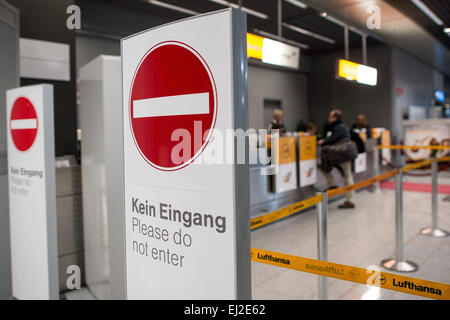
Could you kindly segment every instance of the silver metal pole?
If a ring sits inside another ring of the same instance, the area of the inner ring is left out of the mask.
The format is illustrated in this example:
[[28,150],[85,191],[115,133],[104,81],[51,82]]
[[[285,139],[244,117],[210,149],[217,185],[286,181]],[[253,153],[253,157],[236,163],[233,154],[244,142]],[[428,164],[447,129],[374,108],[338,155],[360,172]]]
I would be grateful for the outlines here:
[[438,161],[437,156],[434,156],[432,164],[432,228],[425,228],[420,231],[421,235],[426,235],[434,237],[445,237],[450,234],[446,231],[438,228]]
[[[317,195],[322,195],[322,200],[317,206],[317,219],[318,253],[318,259],[322,261],[328,261],[328,248],[327,225],[327,221],[328,201],[327,192],[318,192]],[[319,276],[318,280],[319,298],[321,300],[328,300],[328,277],[323,276]]]
[[403,261],[404,254],[403,253],[403,186],[402,182],[403,174],[400,169],[395,178],[396,189],[395,193],[396,209],[396,215],[395,219],[396,225],[396,255],[397,261]]
[[[379,145],[375,144],[373,150],[373,161],[374,175],[375,177],[379,175],[380,174],[379,155],[379,151],[378,146]],[[374,183],[374,192],[379,193],[381,193],[380,185],[379,181],[378,181]]]
[[344,28],[344,36],[345,54],[345,60],[349,60],[349,29],[347,25]]
[[432,228],[437,230],[438,226],[438,203],[437,199],[438,189],[438,161],[436,156],[434,156],[432,164]]
[[362,56],[363,64],[366,65],[367,65],[367,36],[364,32],[364,34],[362,34]]
[[396,240],[396,250],[395,259],[386,259],[381,262],[381,265],[385,268],[390,270],[394,270],[400,272],[414,272],[418,270],[418,266],[414,263],[409,261],[404,261],[403,240],[403,187],[402,182],[403,178],[402,167],[397,168],[399,171],[395,178],[396,189],[395,194],[395,207],[396,207],[395,211],[396,217],[395,216],[396,232],[395,238]]

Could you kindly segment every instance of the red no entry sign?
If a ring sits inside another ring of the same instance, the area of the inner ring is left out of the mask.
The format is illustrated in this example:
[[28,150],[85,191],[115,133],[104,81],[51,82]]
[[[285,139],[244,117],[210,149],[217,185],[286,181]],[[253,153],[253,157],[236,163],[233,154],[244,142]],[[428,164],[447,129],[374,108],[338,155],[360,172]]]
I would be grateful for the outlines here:
[[[217,95],[216,88],[212,73],[205,60],[191,47],[183,43],[174,41],[166,41],[153,46],[140,61],[132,81],[129,105],[129,113],[131,129],[135,143],[140,153],[149,164],[158,169],[166,171],[178,170],[190,164],[202,151],[208,142],[215,124],[217,111]],[[181,143],[186,143],[191,148],[183,148],[179,153],[173,148]],[[184,141],[188,136],[190,141]]]
[[19,97],[14,102],[11,110],[10,119],[10,127],[11,135],[13,142],[17,149],[21,151],[25,151],[29,149],[33,144],[35,140],[37,134],[38,128],[38,121],[37,114],[35,108],[29,99],[23,97]]

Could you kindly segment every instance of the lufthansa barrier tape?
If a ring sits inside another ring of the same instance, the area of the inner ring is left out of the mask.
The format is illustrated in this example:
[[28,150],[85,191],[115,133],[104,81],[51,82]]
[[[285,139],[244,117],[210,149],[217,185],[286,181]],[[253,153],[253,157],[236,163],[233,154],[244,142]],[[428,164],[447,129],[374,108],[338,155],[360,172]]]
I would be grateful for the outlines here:
[[318,260],[300,257],[253,248],[251,250],[251,260],[257,262],[324,276],[382,288],[435,299],[444,300],[450,300],[450,285],[441,283],[408,277],[400,275],[382,272]]
[[450,146],[442,145],[432,145],[422,146],[402,145],[381,145],[377,147],[380,149],[395,149],[393,150],[401,149],[411,149],[415,150],[420,149],[441,150],[450,150]]
[[415,163],[409,164],[407,165],[402,168],[402,172],[406,172],[412,170],[417,169],[424,166],[431,164],[433,161],[433,159],[428,159],[430,160],[426,160]]
[[270,213],[251,219],[250,225],[251,225],[250,229],[252,230],[259,227],[263,226],[272,222],[283,218],[300,211],[312,206],[318,203],[322,200],[322,196],[318,195],[296,203],[292,205],[282,208]]
[[398,170],[394,168],[394,170],[389,171],[378,176],[356,183],[352,185],[329,190],[327,192],[328,197],[332,197],[347,193],[353,190],[357,190],[368,186],[376,182],[377,182],[388,179],[397,174]]
[[[415,163],[409,164],[403,167],[402,171],[405,172],[416,169],[420,168],[420,167],[428,165],[432,163],[433,161],[433,159],[430,159],[422,161]],[[450,161],[450,156],[448,156],[444,157],[438,158],[438,162],[445,162]]]

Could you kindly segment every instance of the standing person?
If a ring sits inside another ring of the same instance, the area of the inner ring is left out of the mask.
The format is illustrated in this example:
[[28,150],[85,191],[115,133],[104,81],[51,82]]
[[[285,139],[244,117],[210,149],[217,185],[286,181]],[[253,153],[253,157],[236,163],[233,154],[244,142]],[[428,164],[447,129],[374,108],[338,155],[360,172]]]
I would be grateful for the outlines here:
[[356,123],[354,123],[352,127],[352,131],[356,129],[357,130],[360,132],[364,129],[366,133],[367,138],[371,138],[372,136],[372,131],[368,123],[366,116],[364,114],[360,114],[357,116]]
[[[322,163],[330,161],[330,166],[322,166],[322,170],[327,181],[330,189],[337,188],[337,185],[333,176],[331,173],[332,166],[335,166],[339,170],[343,177],[345,186],[353,185],[352,166],[351,167],[352,161],[357,155],[356,145],[350,139],[350,133],[348,127],[343,122],[342,110],[335,109],[330,112],[328,121],[329,123],[329,130],[326,134],[326,138],[319,140],[318,144],[322,146]],[[354,201],[354,191],[346,192],[346,201],[337,207],[340,209],[351,208],[355,208]],[[344,161],[337,160],[339,159],[344,159]]]
[[286,129],[284,125],[283,118],[283,113],[281,109],[275,109],[274,111],[273,118],[272,122],[269,125],[268,129],[268,133],[270,134],[272,130],[279,130],[280,137],[286,133]]

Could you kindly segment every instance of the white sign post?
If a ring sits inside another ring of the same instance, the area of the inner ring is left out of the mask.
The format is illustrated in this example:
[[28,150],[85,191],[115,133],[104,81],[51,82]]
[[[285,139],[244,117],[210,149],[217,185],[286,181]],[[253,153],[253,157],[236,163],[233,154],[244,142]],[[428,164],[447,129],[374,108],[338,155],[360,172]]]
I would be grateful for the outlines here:
[[[203,155],[211,150],[217,141],[211,132],[220,132],[225,136],[225,130],[248,129],[247,90],[246,23],[245,13],[228,9],[187,19],[148,30],[124,39],[121,43],[123,84],[125,205],[127,299],[251,299],[250,271],[249,174],[247,165],[223,163],[206,164]],[[234,158],[237,146],[233,138],[230,149],[225,150]],[[186,143],[187,149],[180,150],[180,144]]]
[[18,88],[7,91],[7,134],[8,156],[9,204],[10,222],[12,278],[12,292],[14,297],[18,299],[59,299],[57,236],[56,207],[54,135],[53,110],[53,85],[36,85]]

